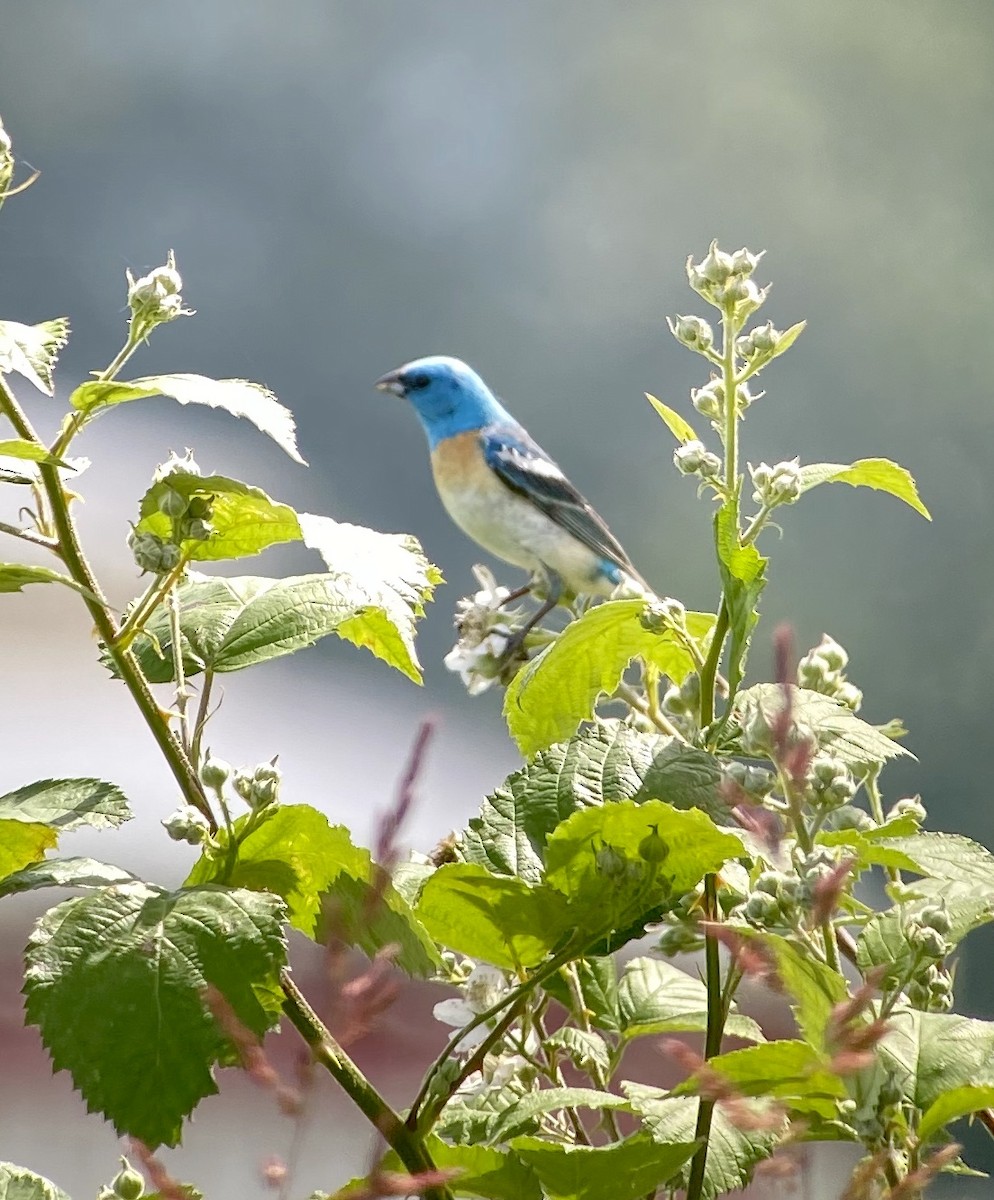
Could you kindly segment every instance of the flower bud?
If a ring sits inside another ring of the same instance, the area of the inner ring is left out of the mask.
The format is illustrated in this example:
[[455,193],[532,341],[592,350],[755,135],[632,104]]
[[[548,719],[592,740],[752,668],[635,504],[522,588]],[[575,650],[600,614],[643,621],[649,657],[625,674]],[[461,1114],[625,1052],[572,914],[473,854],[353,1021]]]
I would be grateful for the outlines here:
[[233,789],[238,796],[245,801],[249,802],[252,793],[253,781],[252,777],[243,771],[239,771],[235,775],[232,782]]
[[641,839],[638,849],[639,855],[644,861],[657,864],[663,862],[669,856],[670,850],[669,844],[658,834],[658,829],[657,825],[650,825],[651,832]]
[[203,764],[200,771],[200,777],[205,786],[214,790],[218,790],[222,788],[230,776],[232,768],[228,763],[221,759],[210,756]]
[[858,712],[862,704],[863,693],[857,686],[845,680],[839,685],[834,694],[836,699],[847,707],[853,712]]
[[181,517],[186,513],[188,506],[187,498],[174,489],[168,486],[158,498],[157,505],[159,511],[172,519]]
[[900,798],[886,814],[886,819],[890,821],[905,816],[909,816],[919,825],[923,824],[927,816],[927,811],[919,796]]
[[191,313],[182,307],[182,280],[175,266],[175,255],[170,251],[165,265],[156,268],[148,274],[135,280],[129,271],[125,272],[128,283],[128,304],[132,314],[132,322],[136,323],[143,337],[157,325]]
[[183,540],[207,541],[213,534],[213,527],[202,519],[196,518],[185,518],[178,522],[177,534]]
[[706,351],[712,347],[714,338],[713,331],[708,322],[699,317],[678,315],[675,321],[668,321],[671,331],[679,342],[691,349],[699,351]]
[[744,907],[744,914],[747,920],[756,925],[763,926],[775,921],[780,916],[780,906],[774,897],[764,892],[753,892],[749,897]]
[[597,873],[610,880],[617,880],[623,878],[627,873],[628,863],[625,854],[606,843],[595,852],[595,865]]
[[138,1200],[143,1195],[145,1188],[145,1182],[143,1176],[133,1168],[127,1159],[122,1156],[120,1160],[122,1165],[122,1169],[111,1182],[112,1193],[121,1200]]
[[694,953],[700,950],[704,944],[704,938],[695,925],[684,922],[669,925],[662,929],[659,936],[658,947],[659,951],[668,956]]
[[209,836],[209,825],[205,816],[192,805],[183,805],[161,823],[172,840],[186,842],[192,845],[201,845]]
[[918,919],[922,925],[944,935],[950,932],[951,923],[948,913],[943,905],[930,905],[921,909],[918,915]]
[[750,252],[747,248],[743,247],[736,251],[731,257],[731,267],[732,273],[741,277],[747,277],[752,274],[764,252],[757,255]]
[[195,495],[189,498],[187,509],[187,513],[189,517],[206,521],[211,519],[213,512],[214,496]]
[[708,384],[701,388],[691,390],[691,398],[694,408],[703,415],[713,420],[719,419],[723,413],[724,405],[724,385],[719,379],[712,379]]
[[673,460],[680,473],[687,475],[696,474],[704,478],[712,478],[719,474],[721,467],[721,459],[715,454],[707,450],[703,443],[693,439],[674,450]]
[[733,271],[733,257],[718,249],[717,240],[711,242],[708,253],[705,257],[696,267],[703,278],[710,283],[723,283],[729,278]]

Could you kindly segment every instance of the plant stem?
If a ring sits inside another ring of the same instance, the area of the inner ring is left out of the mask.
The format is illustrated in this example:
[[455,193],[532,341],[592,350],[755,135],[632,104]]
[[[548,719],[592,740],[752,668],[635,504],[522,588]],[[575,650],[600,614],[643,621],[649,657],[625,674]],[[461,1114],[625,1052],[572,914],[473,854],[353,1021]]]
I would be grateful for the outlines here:
[[658,705],[653,706],[650,701],[643,699],[633,687],[623,681],[617,688],[615,694],[628,705],[649,719],[656,728],[662,733],[686,744],[687,740],[662,712]]
[[186,570],[189,561],[184,556],[170,572],[162,576],[155,576],[144,593],[118,631],[117,644],[121,649],[127,649],[142,630],[153,612],[163,598],[167,596],[176,583]]
[[202,763],[202,741],[207,722],[210,716],[209,706],[214,678],[214,671],[207,667],[203,673],[199,702],[195,720],[193,737],[190,756],[194,766],[199,770]]
[[726,604],[723,596],[720,604],[707,658],[701,674],[700,723],[702,729],[707,729],[714,721],[714,705],[716,678],[725,640],[729,627],[729,618]]
[[[207,818],[212,832],[216,832],[217,824],[197,774],[184,751],[174,738],[137,662],[129,651],[115,646],[118,629],[112,612],[83,551],[57,468],[50,464],[39,463],[39,471],[58,541],[58,551],[72,579],[90,594],[81,593],[101,640],[161,751],[185,799]],[[4,379],[0,376],[0,409],[9,419],[20,437],[39,446],[43,445]]]
[[[293,981],[288,971],[281,972],[284,1012],[310,1048],[316,1062],[324,1066],[395,1152],[412,1176],[434,1170],[435,1166],[418,1132],[407,1125],[370,1083],[343,1049],[338,1044]],[[448,1187],[436,1185],[420,1193],[432,1200],[452,1200]]]
[[57,542],[53,539],[26,529],[0,522],[0,532],[5,533],[46,549],[57,552]]
[[[708,999],[708,1008],[704,1055],[706,1062],[720,1053],[725,1021],[726,1004],[722,994],[721,969],[718,939],[713,927],[719,918],[716,875],[710,874],[704,878],[704,903],[707,925],[705,937],[705,976]],[[701,1144],[692,1161],[685,1200],[701,1200],[715,1100],[702,1097],[699,1102],[695,1137]]]
[[[68,447],[94,413],[75,410],[69,414],[63,423],[62,430],[50,449],[50,453],[57,458],[63,458]],[[138,348],[142,339],[134,334],[134,324],[132,320],[127,340],[124,345],[104,371],[98,374],[96,378],[98,382],[112,381],[123,366]]]
[[183,659],[181,619],[181,610],[175,584],[168,590],[166,601],[169,611],[175,685],[175,700],[179,726],[180,743],[192,761],[188,710],[189,692],[186,685],[185,670]]

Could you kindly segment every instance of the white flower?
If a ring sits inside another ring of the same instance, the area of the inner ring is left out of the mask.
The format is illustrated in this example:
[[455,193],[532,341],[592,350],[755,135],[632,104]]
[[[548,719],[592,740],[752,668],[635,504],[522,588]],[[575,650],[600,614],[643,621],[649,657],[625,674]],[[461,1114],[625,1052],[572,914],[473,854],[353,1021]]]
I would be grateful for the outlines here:
[[[481,964],[475,967],[461,988],[462,996],[445,999],[434,1006],[433,1013],[436,1020],[456,1028],[461,1028],[494,1005],[508,990],[507,982],[503,972],[492,966]],[[459,1042],[456,1048],[458,1053],[469,1053],[484,1041],[490,1031],[485,1023],[469,1031]]]
[[461,639],[444,657],[443,662],[447,669],[459,674],[470,695],[480,695],[493,684],[499,672],[500,660],[511,636],[510,630],[505,626],[496,627],[475,645],[470,645]]

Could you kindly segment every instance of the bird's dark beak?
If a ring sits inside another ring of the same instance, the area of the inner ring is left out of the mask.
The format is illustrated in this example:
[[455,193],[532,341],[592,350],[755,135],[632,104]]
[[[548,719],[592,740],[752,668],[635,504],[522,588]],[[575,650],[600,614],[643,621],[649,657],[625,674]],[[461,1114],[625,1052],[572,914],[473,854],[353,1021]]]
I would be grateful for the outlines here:
[[402,397],[406,395],[406,389],[402,381],[400,370],[395,370],[387,373],[377,379],[374,386],[379,390],[392,393],[393,394]]

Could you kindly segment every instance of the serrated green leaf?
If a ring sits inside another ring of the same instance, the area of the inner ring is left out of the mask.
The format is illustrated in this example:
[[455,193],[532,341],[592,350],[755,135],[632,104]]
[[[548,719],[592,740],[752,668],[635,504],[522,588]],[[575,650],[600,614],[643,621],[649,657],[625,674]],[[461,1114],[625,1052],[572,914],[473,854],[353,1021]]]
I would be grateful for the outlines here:
[[424,883],[416,909],[417,915],[435,940],[450,948],[500,967],[515,970],[534,966],[541,962],[572,926],[568,905],[559,893],[547,887],[530,887],[519,879],[492,875],[482,866],[466,863],[444,864]]
[[115,785],[91,778],[41,780],[0,796],[0,819],[44,824],[64,832],[86,826],[99,829],[115,828],[132,818],[132,814],[123,792]]
[[[730,1052],[710,1058],[707,1070],[716,1072],[741,1095],[778,1099],[795,1114],[813,1114],[823,1119],[831,1119],[839,1114],[839,1101],[846,1098],[847,1092],[843,1081],[828,1068],[826,1058],[805,1041],[781,1040]],[[700,1085],[696,1074],[674,1089],[672,1094],[696,1093]]]
[[0,440],[0,457],[7,457],[21,460],[58,465],[64,465],[62,461],[53,456],[45,447],[24,439],[10,439],[8,440]]
[[[379,619],[389,623],[391,616],[384,608],[376,613],[364,592],[350,594],[346,577],[326,573],[275,579],[256,577],[209,578],[193,575],[178,588],[183,658],[187,678],[207,668],[217,673],[230,672],[296,652],[333,633],[353,643],[355,625]],[[172,682],[174,673],[170,615],[162,604],[152,614],[132,646],[149,680],[158,683]],[[365,644],[380,657],[418,682],[420,674],[405,645],[391,656],[391,645],[384,639],[369,639]],[[104,664],[113,669],[112,661],[105,654]]]
[[855,487],[867,487],[886,492],[902,500],[926,519],[931,520],[931,515],[919,496],[914,479],[909,471],[891,460],[880,458],[867,458],[848,464],[823,463],[806,465],[801,468],[801,493],[825,483],[843,482]]
[[260,384],[240,379],[218,380],[194,374],[175,374],[146,377],[130,381],[89,381],[77,387],[70,396],[70,403],[76,410],[88,414],[125,402],[159,395],[169,397],[183,404],[197,404],[223,410],[236,417],[244,417],[269,436],[292,458],[299,463],[307,465],[297,449],[295,423],[292,412],[280,403],[269,389]]
[[888,1020],[888,1029],[878,1048],[878,1055],[892,1071],[904,1097],[921,1110],[927,1110],[946,1094],[964,1087],[994,1088],[994,1023],[951,1014],[926,1013],[905,1009],[894,1012]]
[[619,1011],[617,967],[614,958],[609,955],[599,956],[586,956],[573,962],[570,967],[575,973],[580,995],[579,1002],[582,1007],[582,1013],[578,1008],[578,999],[572,987],[568,986],[561,974],[551,977],[545,981],[543,988],[551,995],[577,1020],[590,1019],[598,1028],[607,1032],[616,1033],[621,1032],[621,1019]]
[[388,534],[303,512],[299,516],[305,544],[321,554],[331,575],[341,579],[343,590],[356,600],[364,597],[366,610],[336,630],[344,638],[366,648],[420,682],[420,671],[414,645],[414,624],[424,613],[424,605],[432,599],[434,589],[442,580],[441,573],[425,556],[417,539],[407,534]]
[[532,884],[542,878],[545,841],[554,828],[576,809],[627,799],[662,799],[679,808],[698,807],[714,815],[726,810],[720,792],[721,768],[714,757],[674,739],[637,731],[616,720],[586,728],[568,741],[539,752],[527,765],[508,776],[503,786],[485,800],[479,816],[471,818],[457,846],[468,861],[480,863],[497,874],[515,875]]
[[176,491],[187,500],[196,497],[211,501],[210,525],[213,531],[207,540],[185,539],[180,544],[184,554],[190,561],[218,561],[251,556],[274,544],[301,540],[302,535],[297,515],[292,508],[274,501],[261,490],[234,479],[219,475],[201,476],[184,471],[176,471],[154,484],[142,498],[136,532],[154,534],[166,540],[172,537],[173,523],[171,518],[159,510],[159,500],[170,491]]
[[594,1030],[565,1024],[545,1039],[544,1045],[566,1055],[578,1069],[588,1074],[600,1073],[609,1074],[611,1069],[611,1057],[609,1045],[602,1036]]
[[530,1137],[515,1138],[511,1144],[513,1151],[535,1171],[547,1197],[557,1200],[637,1200],[652,1195],[692,1157],[696,1146],[695,1142],[660,1145],[645,1135],[635,1133],[623,1141],[606,1146],[565,1146]]
[[449,1100],[433,1128],[435,1133],[449,1141],[460,1144],[478,1146],[491,1141],[491,1132],[503,1113],[526,1093],[526,1086],[517,1079],[513,1079],[502,1088],[485,1087],[474,1093],[458,1093]]
[[26,585],[40,583],[58,583],[71,588],[83,596],[102,604],[101,600],[85,587],[77,583],[69,577],[44,566],[7,563],[0,563],[0,593],[21,592]]
[[699,440],[692,426],[676,411],[649,393],[645,393],[646,398],[677,440],[682,444],[692,441]]
[[[546,882],[569,898],[572,905],[608,916],[620,895],[622,904],[664,902],[670,894],[675,898],[694,888],[707,873],[717,871],[724,862],[744,853],[739,837],[722,831],[700,810],[682,811],[655,799],[642,804],[626,801],[576,811],[550,834],[546,847]],[[640,854],[646,838],[661,839],[665,859],[650,862]],[[608,847],[618,859],[605,864],[603,850]]]
[[844,978],[784,938],[774,934],[765,934],[762,938],[763,945],[773,952],[777,973],[789,997],[798,1025],[807,1041],[816,1047],[821,1046],[832,1009],[847,997],[847,987]]
[[[771,1154],[783,1131],[774,1129],[742,1130],[732,1122],[719,1105],[714,1111],[709,1139],[702,1195],[707,1200],[711,1200],[746,1186],[757,1163]],[[695,1137],[698,1103],[696,1098],[671,1097],[659,1089],[625,1081],[622,1086],[635,1111],[654,1140],[663,1146],[692,1142]],[[686,1167],[683,1176],[686,1180]]]
[[[625,1040],[652,1034],[703,1031],[707,1028],[708,993],[705,984],[665,960],[638,956],[627,963],[618,986],[618,1007],[620,1031]],[[765,1039],[757,1023],[751,1018],[738,1014],[733,1008],[725,1023],[725,1034],[763,1043]]]
[[57,845],[58,831],[44,824],[26,823],[15,820],[0,820],[0,880],[42,859],[45,853]]
[[752,633],[758,620],[758,601],[766,585],[765,569],[768,560],[759,553],[754,544],[740,545],[740,538],[734,506],[726,502],[715,514],[715,540],[723,589],[724,602],[731,636],[729,650],[729,689],[734,695],[743,676]]
[[0,1162],[0,1200],[70,1200],[68,1194],[49,1180],[26,1169],[7,1162]]
[[[458,1173],[445,1185],[454,1195],[475,1197],[487,1200],[543,1200],[542,1190],[532,1168],[511,1152],[481,1145],[452,1145],[437,1137],[432,1136],[425,1139],[425,1148],[436,1168],[446,1171],[453,1170]],[[334,1196],[348,1197],[351,1188],[365,1197],[369,1194],[368,1177],[352,1182]],[[406,1172],[397,1156],[393,1151],[385,1155],[380,1167],[384,1170]]]
[[282,930],[283,904],[278,898],[247,891],[202,887],[169,893],[136,883],[69,900],[48,911],[38,923],[26,948],[25,992],[27,1021],[38,1026],[56,1070],[68,1070],[91,1111],[100,1111],[120,1133],[140,1138],[151,1147],[178,1143],[183,1121],[203,1097],[216,1092],[213,1065],[232,1053],[226,1040],[204,1005],[203,990],[210,985],[221,993],[247,1031],[259,1038],[275,1024],[279,1012],[260,1003],[260,995],[274,995],[286,956]]
[[953,1121],[981,1110],[994,1107],[994,1086],[979,1087],[975,1086],[962,1086],[943,1093],[927,1109],[919,1122],[918,1135],[922,1143],[927,1142]]
[[[359,947],[371,956],[389,944],[399,948],[394,961],[411,975],[428,975],[438,964],[437,952],[409,906],[388,880],[380,880],[368,851],[354,845],[345,826],[331,826],[326,816],[308,805],[281,805],[240,842],[236,864],[223,880],[232,886],[278,895],[286,902],[290,924],[307,936],[323,942],[331,938]],[[226,833],[219,833],[220,853],[205,854],[194,864],[185,886],[213,882],[225,868]],[[244,816],[234,823],[237,837],[249,818]]]
[[[629,664],[638,656],[679,684],[694,668],[693,658],[670,629],[655,633],[641,621],[648,608],[645,600],[612,600],[592,608],[568,626],[556,640],[517,672],[505,695],[504,714],[512,736],[525,756],[572,736],[583,721],[591,719],[599,696],[615,692]],[[687,627],[692,638],[700,644],[708,636],[716,620],[711,614],[687,613]]]
[[557,1087],[528,1092],[502,1112],[490,1131],[489,1140],[496,1143],[510,1140],[528,1128],[536,1117],[567,1108],[590,1108],[598,1111],[609,1110],[630,1110],[629,1101],[624,1097],[612,1093],[590,1088]]
[[101,889],[111,885],[133,882],[138,882],[137,877],[122,868],[85,857],[68,857],[37,862],[0,880],[0,896],[52,887],[68,888]]
[[18,372],[46,395],[53,396],[53,373],[59,353],[69,339],[69,323],[67,318],[56,318],[34,325],[27,325],[13,321],[0,321],[0,373]]
[[[812,728],[820,748],[826,750],[862,775],[868,768],[899,756],[915,757],[909,751],[854,714],[849,708],[832,698],[810,690],[790,685],[792,720]],[[760,719],[771,730],[784,706],[784,686],[777,683],[762,683],[740,692],[735,700],[734,717],[739,725],[755,728],[754,722]]]

